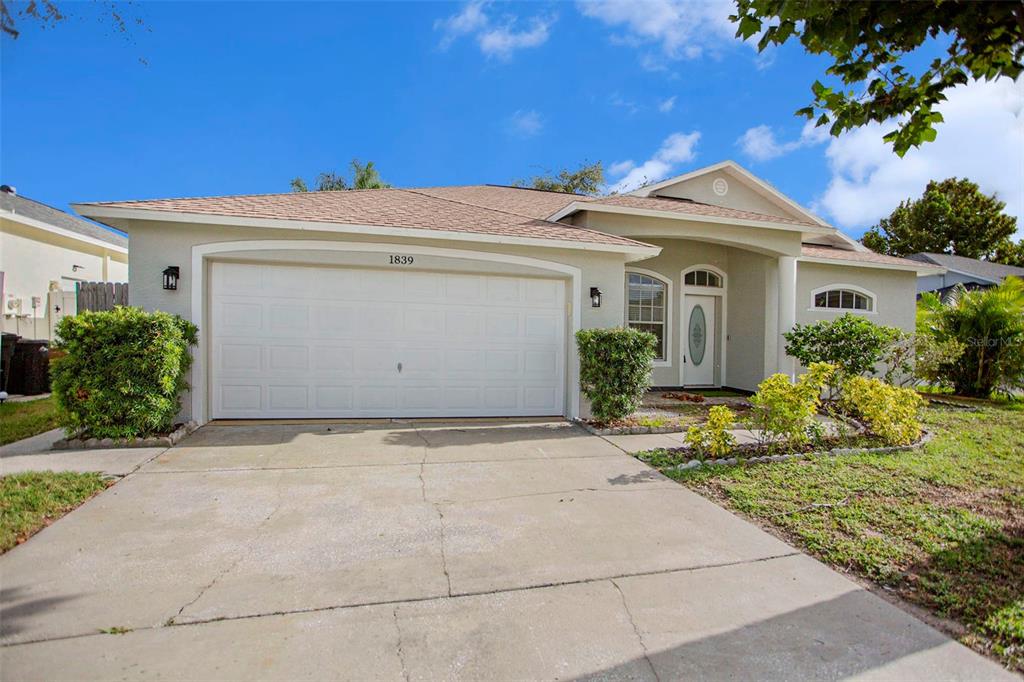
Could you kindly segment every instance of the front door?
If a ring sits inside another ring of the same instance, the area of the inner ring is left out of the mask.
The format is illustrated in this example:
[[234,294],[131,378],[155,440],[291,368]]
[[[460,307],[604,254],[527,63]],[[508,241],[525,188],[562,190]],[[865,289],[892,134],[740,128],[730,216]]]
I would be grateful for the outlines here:
[[683,320],[683,339],[684,369],[683,384],[689,386],[709,386],[715,384],[715,314],[716,296],[691,295],[687,294],[685,298],[685,308]]

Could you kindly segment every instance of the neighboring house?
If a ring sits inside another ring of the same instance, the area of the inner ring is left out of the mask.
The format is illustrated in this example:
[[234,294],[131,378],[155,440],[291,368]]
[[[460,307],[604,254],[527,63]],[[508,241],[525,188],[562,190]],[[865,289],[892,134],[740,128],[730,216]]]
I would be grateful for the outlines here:
[[0,298],[2,305],[2,331],[15,333],[27,338],[50,339],[56,322],[66,314],[74,314],[76,283],[81,282],[128,282],[128,239],[123,235],[18,194],[13,187],[4,184],[0,189]]
[[907,258],[920,262],[945,267],[945,272],[920,277],[917,281],[917,292],[935,292],[943,294],[959,283],[970,289],[986,288],[997,285],[1009,276],[1024,278],[1024,268],[1006,265],[954,255],[922,252],[911,255]]
[[[131,234],[132,298],[136,305],[178,313],[199,325],[201,345],[197,351],[185,413],[198,421],[225,418],[579,415],[581,411],[574,332],[582,328],[628,325],[651,331],[660,339],[653,383],[663,386],[727,386],[752,390],[769,373],[795,371],[780,334],[795,325],[853,312],[877,322],[914,329],[916,277],[942,270],[937,266],[872,253],[734,163],[724,162],[619,196],[592,197],[499,186],[469,186],[302,193],[76,204],[76,211]],[[164,270],[180,268],[176,290],[164,289]]]

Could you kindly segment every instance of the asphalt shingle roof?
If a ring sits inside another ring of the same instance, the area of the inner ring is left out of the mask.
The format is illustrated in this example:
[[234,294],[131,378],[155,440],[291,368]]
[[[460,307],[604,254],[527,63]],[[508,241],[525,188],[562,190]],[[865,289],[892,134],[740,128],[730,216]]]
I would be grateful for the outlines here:
[[127,249],[129,245],[128,238],[121,234],[26,197],[0,190],[0,211],[19,215],[112,244]]
[[248,195],[108,202],[100,202],[89,205],[223,216],[385,226],[597,243],[612,245],[638,245],[642,242],[547,219],[573,203],[645,209],[720,218],[764,221],[797,227],[819,227],[812,223],[672,198],[621,196],[598,197],[495,185],[468,185],[463,186]]
[[1024,277],[1024,268],[1012,266],[959,256],[946,254],[923,252],[908,256],[909,259],[921,262],[928,263],[970,274],[991,281],[1000,282],[1008,276]]
[[[838,248],[811,244],[802,244],[802,255],[806,257],[822,258],[840,261],[852,261],[866,263],[874,263],[884,265],[892,265],[921,267],[921,262],[877,253],[870,251],[860,251],[846,250]],[[924,263],[924,267],[934,267],[939,270],[939,265]]]
[[641,197],[625,195],[614,195],[591,199],[595,205],[604,205],[643,209],[730,219],[735,219],[768,222],[794,226],[821,227],[815,223],[719,206],[683,199],[664,197]]
[[556,240],[619,246],[650,246],[631,239],[567,224],[542,219],[580,196],[496,186],[465,186],[440,188],[354,190],[149,200],[90,203],[82,206],[99,206],[249,218],[276,219],[356,225],[368,225]]

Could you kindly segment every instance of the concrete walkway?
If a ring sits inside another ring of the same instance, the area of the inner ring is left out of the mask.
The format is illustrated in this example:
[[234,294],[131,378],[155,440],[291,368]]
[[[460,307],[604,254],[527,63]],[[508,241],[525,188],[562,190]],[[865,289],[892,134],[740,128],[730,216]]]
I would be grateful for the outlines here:
[[483,679],[901,679],[1014,679],[998,667],[806,556],[648,468],[608,442],[571,425],[556,423],[501,426],[207,426],[1,558],[0,668],[5,679]]
[[52,444],[64,436],[62,429],[55,429],[0,447],[0,476],[30,471],[54,471],[99,472],[105,475],[118,477],[127,475],[162,452],[166,448],[139,448],[99,449],[75,451],[62,450],[58,451],[51,450]]

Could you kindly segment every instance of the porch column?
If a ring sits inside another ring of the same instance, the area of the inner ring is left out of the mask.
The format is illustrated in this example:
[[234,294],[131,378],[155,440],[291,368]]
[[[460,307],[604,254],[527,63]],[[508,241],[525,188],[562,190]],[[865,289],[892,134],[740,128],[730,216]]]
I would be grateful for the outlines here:
[[778,258],[778,328],[777,371],[795,378],[795,366],[794,359],[788,356],[785,351],[786,342],[782,335],[792,329],[796,322],[796,288],[797,266],[795,257],[782,256]]

